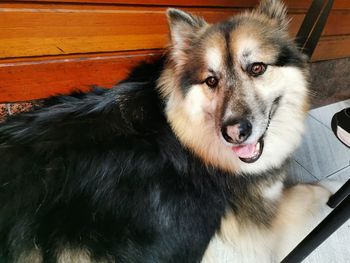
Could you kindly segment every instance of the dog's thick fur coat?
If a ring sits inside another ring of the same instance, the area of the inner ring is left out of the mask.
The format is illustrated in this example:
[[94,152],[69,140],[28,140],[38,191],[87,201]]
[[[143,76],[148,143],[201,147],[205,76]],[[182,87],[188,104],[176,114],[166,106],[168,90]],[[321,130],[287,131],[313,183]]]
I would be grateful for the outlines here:
[[[144,263],[165,262],[271,262],[279,260],[298,240],[310,214],[326,201],[329,194],[323,187],[302,185],[284,189],[283,182],[288,158],[300,140],[307,102],[306,94],[307,72],[305,58],[287,36],[286,29],[285,8],[277,0],[266,0],[255,10],[211,27],[202,19],[177,10],[168,11],[171,33],[172,45],[165,57],[155,63],[138,66],[127,78],[111,90],[97,89],[89,93],[55,97],[45,101],[43,106],[26,113],[12,117],[0,126],[0,262],[13,263],[82,262],[140,262]],[[214,131],[226,116],[234,112],[253,117],[252,141],[265,139],[265,147],[259,160],[253,163],[245,163],[235,156],[231,145],[224,144]],[[202,80],[198,80],[204,73],[199,71],[205,63],[198,58],[207,57],[215,71],[224,67],[219,63],[222,50],[239,50],[239,43],[229,41],[231,33],[234,40],[245,42],[245,46],[257,49],[256,43],[263,43],[257,62],[265,59],[269,67],[263,77],[245,77],[249,60],[256,55],[253,50],[242,50],[242,54],[224,55],[234,67],[234,73],[226,71],[222,75],[217,94],[206,88]],[[270,29],[259,29],[255,40],[245,38],[245,32],[253,33],[256,21]],[[242,97],[260,101],[249,108]],[[238,90],[249,83],[257,93]],[[270,91],[258,91],[266,83],[271,83]],[[208,101],[220,104],[212,112]],[[236,66],[242,62],[242,69]]]

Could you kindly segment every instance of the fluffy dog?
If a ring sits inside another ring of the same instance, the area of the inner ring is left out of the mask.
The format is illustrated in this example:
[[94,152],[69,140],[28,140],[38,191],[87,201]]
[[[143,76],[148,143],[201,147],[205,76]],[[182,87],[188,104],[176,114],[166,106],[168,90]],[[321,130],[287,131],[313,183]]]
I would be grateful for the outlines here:
[[60,262],[143,262],[274,262],[280,260],[299,240],[312,216],[329,197],[329,191],[317,185],[299,185],[288,188],[284,187],[285,168],[289,158],[299,143],[308,106],[307,98],[308,70],[306,60],[288,34],[285,8],[278,0],[265,0],[255,9],[217,24],[208,24],[203,19],[175,9],[168,9],[171,44],[163,58],[154,63],[141,65],[132,72],[129,77],[110,90],[96,89],[90,93],[56,97],[46,100],[43,106],[32,111],[12,117],[0,126],[0,262]]

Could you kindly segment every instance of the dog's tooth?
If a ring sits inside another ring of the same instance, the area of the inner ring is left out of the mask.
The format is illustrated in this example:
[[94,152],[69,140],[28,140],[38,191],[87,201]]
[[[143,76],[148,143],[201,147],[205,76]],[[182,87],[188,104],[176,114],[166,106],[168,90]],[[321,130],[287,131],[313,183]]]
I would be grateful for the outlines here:
[[258,152],[260,149],[260,143],[259,141],[256,145],[256,151]]

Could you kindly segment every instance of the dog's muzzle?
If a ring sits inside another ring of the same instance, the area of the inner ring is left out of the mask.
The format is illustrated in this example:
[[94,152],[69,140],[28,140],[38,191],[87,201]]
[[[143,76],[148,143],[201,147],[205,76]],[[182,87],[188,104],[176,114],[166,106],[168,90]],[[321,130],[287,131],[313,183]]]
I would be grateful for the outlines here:
[[282,96],[278,96],[274,101],[271,107],[268,117],[268,121],[264,132],[257,142],[252,143],[248,144],[243,143],[248,139],[252,132],[252,125],[248,119],[242,119],[234,120],[227,122],[223,126],[221,130],[223,138],[228,142],[234,144],[238,144],[238,146],[233,146],[232,149],[234,151],[241,161],[248,163],[252,163],[258,160],[263,153],[264,145],[264,138],[269,127],[272,119],[278,107],[281,97]]

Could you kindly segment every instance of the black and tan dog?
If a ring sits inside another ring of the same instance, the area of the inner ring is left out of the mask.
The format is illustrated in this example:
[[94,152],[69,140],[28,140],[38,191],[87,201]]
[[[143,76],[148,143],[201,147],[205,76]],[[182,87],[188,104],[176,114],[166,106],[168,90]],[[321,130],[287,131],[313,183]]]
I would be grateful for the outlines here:
[[164,58],[155,63],[142,65],[134,70],[128,78],[110,90],[97,89],[90,93],[56,97],[47,100],[44,106],[27,113],[12,117],[0,126],[0,261],[13,263],[68,262],[143,262],[274,262],[280,260],[299,240],[313,216],[329,197],[329,191],[317,185],[299,185],[285,189],[283,184],[286,163],[300,141],[307,108],[308,69],[305,58],[288,35],[285,7],[278,0],[265,0],[258,8],[213,25],[206,23],[203,19],[175,9],[167,10],[172,43]]

